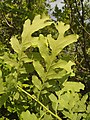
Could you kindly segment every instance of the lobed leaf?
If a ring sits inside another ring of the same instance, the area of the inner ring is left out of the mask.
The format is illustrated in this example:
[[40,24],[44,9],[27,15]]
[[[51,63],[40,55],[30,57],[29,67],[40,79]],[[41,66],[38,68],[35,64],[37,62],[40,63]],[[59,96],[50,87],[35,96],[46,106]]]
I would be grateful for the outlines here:
[[74,92],[80,92],[80,90],[84,90],[84,86],[85,88],[84,84],[83,84],[80,82],[66,82],[63,84],[64,86],[63,90],[67,90],[65,91],[70,90]]
[[71,61],[68,62],[64,60],[60,59],[58,62],[54,62],[51,67],[53,68],[51,69],[62,68],[64,69],[68,72],[72,72],[71,66],[75,65],[75,63]]
[[[50,19],[48,17],[44,17],[41,19],[40,20],[40,15],[39,15],[35,17],[31,25],[31,21],[28,19],[25,21],[23,29],[22,38],[22,45],[24,49],[26,49],[31,46],[32,43],[33,45],[33,40],[34,40],[37,41],[31,37],[32,33],[34,33],[34,32],[39,30],[40,29],[45,27],[46,26],[51,25],[51,22],[45,22]],[[35,43],[35,42],[34,41],[34,43]]]
[[[50,45],[51,50],[52,48],[52,53],[54,56],[59,54],[63,48],[72,43],[77,41],[78,37],[78,35],[76,35],[72,34],[74,35],[69,35],[65,37],[59,38],[59,36],[57,40],[54,40],[49,34],[48,39],[48,41]],[[64,27],[64,26],[63,25],[63,27]]]
[[56,74],[55,70],[52,70],[48,71],[47,75],[47,79],[50,79],[48,80],[53,79],[59,79],[65,76],[66,75],[66,71],[64,70],[61,71],[57,73]]
[[70,25],[65,25],[65,23],[61,22],[57,22],[59,23],[55,25],[59,33],[59,37],[62,37],[60,38],[64,37],[65,30],[66,32],[70,27]]
[[21,120],[38,120],[35,114],[33,112],[32,114],[27,110],[26,112],[22,112],[20,116]]

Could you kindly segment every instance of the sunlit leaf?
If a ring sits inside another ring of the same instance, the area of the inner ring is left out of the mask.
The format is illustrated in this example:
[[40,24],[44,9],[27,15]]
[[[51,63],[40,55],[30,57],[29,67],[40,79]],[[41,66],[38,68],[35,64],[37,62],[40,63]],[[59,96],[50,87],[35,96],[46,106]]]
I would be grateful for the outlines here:
[[85,88],[84,84],[83,84],[80,82],[66,82],[62,85],[66,86],[63,88],[67,91],[68,90],[79,92],[80,90],[84,90],[84,86]]
[[39,50],[41,54],[41,55],[45,60],[46,64],[49,63],[50,63],[49,51],[48,47],[48,43],[47,38],[46,38],[42,35],[40,35],[38,40],[38,44]]
[[15,52],[20,53],[21,49],[21,45],[19,43],[18,38],[17,40],[16,36],[13,36],[11,39],[10,43]]
[[0,79],[2,76],[2,71],[0,69]]
[[57,102],[57,98],[54,94],[50,94],[49,97],[52,102]]
[[37,76],[32,76],[32,81],[36,88],[37,87],[40,91],[42,89],[42,85],[40,80],[39,80]]
[[20,117],[21,117],[22,120],[38,120],[35,114],[33,112],[32,114],[27,110],[26,112],[22,112]]
[[[42,28],[51,24],[51,22],[45,22],[50,19],[48,17],[44,17],[41,19],[40,20],[40,15],[39,15],[35,17],[31,25],[31,21],[28,19],[26,20],[24,26],[22,36],[22,45],[24,49],[26,49],[31,46],[32,43],[33,45],[33,38],[31,37],[32,33]],[[34,40],[36,41],[35,38]],[[35,42],[34,41],[34,43],[35,43]]]
[[5,92],[4,89],[3,81],[0,77],[0,94],[3,94]]
[[56,24],[56,27],[59,32],[59,35],[61,38],[64,37],[65,30],[66,31],[71,27],[68,25],[66,25],[62,22],[58,22],[58,24]]
[[42,80],[43,81],[45,81],[45,74],[43,66],[41,65],[39,61],[33,61],[33,64],[36,71]]

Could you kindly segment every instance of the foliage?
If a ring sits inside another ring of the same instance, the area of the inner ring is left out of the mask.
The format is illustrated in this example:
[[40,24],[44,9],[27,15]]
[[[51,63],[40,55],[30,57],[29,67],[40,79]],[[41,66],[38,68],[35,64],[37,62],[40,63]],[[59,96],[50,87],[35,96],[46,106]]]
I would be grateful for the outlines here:
[[[72,45],[70,45],[66,48],[63,50],[62,54],[63,56],[67,56],[63,54],[63,53],[67,53],[70,55],[66,55],[68,56],[75,61],[76,65],[74,69],[76,76],[72,79],[70,80],[77,81],[81,81],[86,85],[85,92],[81,94],[88,93],[86,92],[90,93],[90,86],[89,88],[90,80],[90,56],[89,52],[90,44],[90,2],[87,0],[63,0],[63,5],[62,9],[58,8],[58,6],[56,6],[54,10],[52,15],[58,20],[56,21],[62,21],[67,24],[67,23],[70,24],[70,28],[68,32],[66,33],[69,34],[74,33],[79,35],[78,42]],[[89,100],[90,102],[90,99]]]
[[25,20],[29,18],[32,21],[33,20],[35,15],[40,14],[41,16],[44,12],[45,15],[47,12],[45,8],[45,0],[35,0],[37,1],[33,0],[34,1],[28,0],[16,0],[18,1],[14,0],[1,0],[0,3],[0,40],[2,43],[7,45],[7,47],[11,47],[9,46],[9,42],[10,38],[14,35],[18,35],[19,38],[22,32],[23,25]]
[[[76,34],[66,35],[65,34],[66,31],[70,28],[69,25],[65,25],[63,22],[53,23],[57,29],[59,34],[57,40],[54,40],[49,34],[46,38],[41,34],[37,37],[32,37],[32,34],[40,29],[41,29],[52,24],[49,20],[49,18],[44,16],[41,20],[39,15],[37,16],[36,16],[32,22],[28,19],[25,21],[22,34],[21,37],[21,41],[17,39],[17,36],[13,36],[10,40],[10,44],[14,51],[14,54],[9,51],[9,50],[3,53],[5,54],[1,54],[0,59],[0,69],[1,67],[0,74],[0,103],[1,111],[0,113],[1,119],[7,118],[8,119],[33,120],[31,119],[38,120],[44,120],[48,119],[50,120],[54,120],[58,119],[61,120],[65,118],[72,120],[72,118],[75,120],[85,119],[89,119],[90,117],[90,104],[86,105],[87,99],[88,99],[88,95],[87,94],[83,96],[80,94],[80,90],[84,90],[85,85],[80,82],[74,82],[68,81],[68,77],[71,77],[75,75],[73,71],[72,66],[76,64],[75,63],[69,59],[70,60],[58,57],[64,48],[72,43],[77,41],[78,37]],[[2,111],[3,109],[7,111],[4,115]],[[14,118],[11,118],[10,115],[12,113]]]

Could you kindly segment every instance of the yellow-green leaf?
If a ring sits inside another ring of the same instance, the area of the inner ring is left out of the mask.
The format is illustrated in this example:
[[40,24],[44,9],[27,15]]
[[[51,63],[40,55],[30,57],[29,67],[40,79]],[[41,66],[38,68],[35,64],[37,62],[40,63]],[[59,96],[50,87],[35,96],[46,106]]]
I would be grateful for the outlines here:
[[38,120],[38,119],[34,113],[31,114],[28,110],[26,112],[22,112],[20,117],[21,119],[22,120]]
[[45,74],[43,66],[41,65],[39,61],[33,61],[33,64],[35,69],[39,76],[42,80],[44,83],[45,79]]
[[41,81],[39,80],[37,76],[33,75],[32,77],[32,81],[36,88],[37,87],[40,91],[42,88]]
[[15,52],[20,53],[21,49],[22,49],[20,44],[19,43],[18,38],[17,40],[16,36],[13,36],[10,41],[10,43]]
[[[50,17],[43,17],[41,20],[40,15],[37,15],[34,19],[31,25],[31,21],[28,19],[25,21],[23,29],[22,38],[22,45],[23,49],[26,49],[31,46],[32,43],[33,45],[33,38],[31,37],[32,33],[35,33],[33,32],[37,31],[42,28],[46,26],[51,25],[51,22],[45,22],[50,19],[48,18]],[[34,41],[34,43],[35,43],[35,42]]]

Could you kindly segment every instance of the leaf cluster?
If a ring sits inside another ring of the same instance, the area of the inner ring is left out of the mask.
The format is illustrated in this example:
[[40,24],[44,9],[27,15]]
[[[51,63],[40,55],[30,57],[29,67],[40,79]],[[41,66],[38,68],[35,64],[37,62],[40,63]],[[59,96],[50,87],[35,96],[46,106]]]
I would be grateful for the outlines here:
[[[33,37],[32,34],[36,31],[52,24],[49,20],[49,18],[44,16],[41,20],[40,15],[37,15],[32,22],[28,19],[25,22],[23,27],[23,31],[21,37],[21,41],[17,40],[17,36],[13,36],[10,40],[10,44],[14,51],[14,54],[13,54],[9,52],[5,52],[5,54],[0,56],[1,64],[2,65],[3,63],[3,67],[1,67],[0,74],[0,106],[2,110],[2,107],[6,108],[8,112],[14,113],[16,112],[19,119],[22,120],[34,119],[35,120],[44,120],[48,119],[53,120],[57,119],[62,120],[60,119],[66,118],[72,120],[72,118],[75,120],[80,120],[83,116],[83,119],[87,118],[87,120],[90,116],[89,117],[90,111],[90,105],[86,106],[86,100],[88,99],[88,95],[83,96],[80,94],[80,90],[84,90],[85,85],[80,82],[72,82],[68,81],[68,77],[74,76],[75,75],[73,71],[72,66],[76,64],[74,62],[70,60],[66,61],[67,60],[60,58],[59,60],[58,56],[61,51],[67,46],[72,43],[77,41],[78,37],[79,36],[75,34],[67,35],[66,37],[65,32],[69,29],[69,25],[65,25],[63,22],[53,23],[54,24],[59,34],[57,40],[53,39],[51,35],[49,35],[45,37],[41,34],[37,37]],[[2,115],[1,118],[3,119]]]

